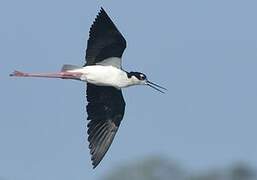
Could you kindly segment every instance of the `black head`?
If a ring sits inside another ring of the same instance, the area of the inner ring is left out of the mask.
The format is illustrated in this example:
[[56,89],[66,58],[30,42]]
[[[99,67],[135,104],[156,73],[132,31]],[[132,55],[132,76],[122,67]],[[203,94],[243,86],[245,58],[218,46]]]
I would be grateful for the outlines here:
[[133,76],[137,78],[138,80],[143,81],[147,79],[146,75],[140,72],[135,72],[131,71],[133,72],[127,72],[128,79],[129,78],[131,78]]
[[133,84],[136,85],[147,85],[160,92],[165,93],[160,89],[166,90],[167,90],[167,89],[152,82],[147,79],[146,75],[140,72],[127,72],[127,77],[132,80]]

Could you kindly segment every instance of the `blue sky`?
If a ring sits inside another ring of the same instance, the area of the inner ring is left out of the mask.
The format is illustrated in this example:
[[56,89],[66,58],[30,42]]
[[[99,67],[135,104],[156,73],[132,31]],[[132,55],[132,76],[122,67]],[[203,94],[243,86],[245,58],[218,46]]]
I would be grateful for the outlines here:
[[[230,164],[239,161],[244,161],[257,167],[257,145],[256,141],[257,113],[257,48],[256,1],[222,0],[210,1],[206,0],[158,1],[97,1],[37,0],[12,0],[0,2],[0,52],[1,66],[0,77],[1,87],[0,140],[1,144],[0,155],[0,177],[10,180],[40,179],[96,179],[125,162],[154,154],[165,155],[194,170],[201,170]],[[127,104],[125,116],[118,133],[108,153],[98,168],[92,171],[86,136],[85,85],[81,82],[74,81],[46,79],[15,79],[7,76],[15,69],[33,72],[45,72],[58,71],[64,63],[83,65],[88,31],[101,6],[103,6],[126,38],[128,45],[123,57],[123,66],[126,70],[141,71],[148,75],[148,78],[168,88],[168,93],[163,95],[145,87],[132,87],[124,90],[123,94]]]

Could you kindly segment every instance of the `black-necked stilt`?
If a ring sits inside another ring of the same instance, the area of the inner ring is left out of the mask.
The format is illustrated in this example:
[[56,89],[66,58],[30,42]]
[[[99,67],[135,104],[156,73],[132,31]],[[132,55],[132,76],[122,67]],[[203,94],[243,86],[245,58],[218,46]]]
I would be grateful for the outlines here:
[[124,114],[125,108],[125,102],[123,98],[121,88],[123,88],[134,85],[147,85],[163,93],[161,89],[166,90],[166,89],[148,80],[145,74],[138,72],[126,72],[121,67],[121,58],[126,46],[126,41],[107,14],[102,7],[90,29],[89,38],[87,43],[86,56],[86,63],[82,68],[74,65],[64,65],[61,71],[56,73],[26,73],[15,71],[9,76],[26,77],[38,77],[57,78],[81,80],[87,82],[87,99],[88,103],[87,108],[88,118],[89,122],[87,126],[88,128],[88,137],[89,145],[93,167],[94,168],[98,165],[106,153],[110,146],[117,131]]

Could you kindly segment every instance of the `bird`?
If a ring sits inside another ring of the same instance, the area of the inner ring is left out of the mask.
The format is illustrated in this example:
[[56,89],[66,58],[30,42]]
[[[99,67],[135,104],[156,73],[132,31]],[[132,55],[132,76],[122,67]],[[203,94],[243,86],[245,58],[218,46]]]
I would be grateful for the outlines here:
[[125,110],[125,101],[123,97],[122,89],[130,86],[139,85],[146,85],[164,94],[167,89],[159,85],[148,80],[147,76],[143,73],[134,71],[129,72],[124,70],[122,67],[122,56],[126,46],[126,40],[120,32],[102,6],[89,30],[89,38],[87,42],[86,54],[85,58],[86,62],[82,67],[68,64],[63,65],[60,72],[54,73],[27,73],[19,71],[15,71],[9,75],[15,77],[31,77],[56,78],[78,80],[87,83],[86,93],[87,103],[86,109],[87,113],[87,130],[89,147],[93,169],[97,167],[102,160],[111,145],[123,118]]

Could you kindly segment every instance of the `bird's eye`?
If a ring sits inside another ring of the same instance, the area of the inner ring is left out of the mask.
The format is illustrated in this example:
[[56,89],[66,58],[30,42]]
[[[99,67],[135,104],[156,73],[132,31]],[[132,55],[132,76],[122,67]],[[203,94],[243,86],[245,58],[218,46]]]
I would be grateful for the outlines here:
[[144,74],[140,74],[140,79],[142,80],[146,79],[145,75]]

